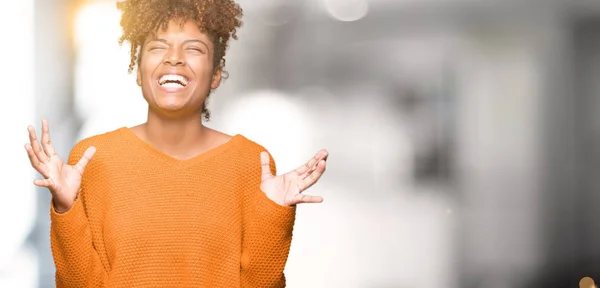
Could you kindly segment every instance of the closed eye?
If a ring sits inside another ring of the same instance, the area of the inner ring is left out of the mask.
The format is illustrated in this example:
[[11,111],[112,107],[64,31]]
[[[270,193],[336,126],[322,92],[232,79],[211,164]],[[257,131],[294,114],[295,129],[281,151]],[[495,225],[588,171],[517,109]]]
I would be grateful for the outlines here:
[[204,54],[205,54],[205,51],[199,48],[193,47],[187,48],[188,51],[192,51],[197,52]]

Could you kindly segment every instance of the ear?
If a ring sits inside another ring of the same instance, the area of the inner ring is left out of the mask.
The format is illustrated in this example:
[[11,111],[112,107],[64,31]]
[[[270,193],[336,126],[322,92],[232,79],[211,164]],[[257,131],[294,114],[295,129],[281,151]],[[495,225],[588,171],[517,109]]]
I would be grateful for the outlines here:
[[221,67],[220,67],[215,70],[215,71],[212,78],[211,89],[215,89],[219,87],[221,81],[222,69]]

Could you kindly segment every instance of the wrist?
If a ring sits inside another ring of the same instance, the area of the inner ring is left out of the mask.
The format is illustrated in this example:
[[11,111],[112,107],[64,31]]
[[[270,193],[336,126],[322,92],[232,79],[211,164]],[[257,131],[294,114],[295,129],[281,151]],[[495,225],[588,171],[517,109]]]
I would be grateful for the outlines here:
[[68,212],[72,207],[74,203],[78,198],[79,193],[77,193],[72,201],[69,202],[71,203],[65,203],[60,201],[56,201],[54,197],[53,199],[53,203],[54,209],[56,213],[61,214]]
[[55,201],[53,201],[53,203],[54,211],[59,214],[62,214],[68,212],[72,206],[73,205],[60,204]]

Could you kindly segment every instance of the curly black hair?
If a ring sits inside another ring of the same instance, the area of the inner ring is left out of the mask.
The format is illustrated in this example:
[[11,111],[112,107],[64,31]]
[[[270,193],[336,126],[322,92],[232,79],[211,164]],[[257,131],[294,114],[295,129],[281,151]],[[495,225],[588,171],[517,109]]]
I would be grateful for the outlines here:
[[[213,66],[215,70],[220,69],[224,79],[229,75],[224,71],[225,63],[225,54],[230,38],[237,40],[237,29],[241,27],[243,12],[240,6],[232,0],[124,0],[117,3],[117,7],[122,13],[120,24],[124,32],[118,41],[121,46],[127,40],[131,45],[129,69],[128,73],[132,72],[136,65],[139,65],[140,53],[143,43],[148,37],[157,33],[159,29],[166,29],[170,20],[176,19],[184,21],[193,20],[203,32],[207,33],[214,43],[214,59]],[[208,121],[211,115],[205,104],[202,111],[204,118]]]

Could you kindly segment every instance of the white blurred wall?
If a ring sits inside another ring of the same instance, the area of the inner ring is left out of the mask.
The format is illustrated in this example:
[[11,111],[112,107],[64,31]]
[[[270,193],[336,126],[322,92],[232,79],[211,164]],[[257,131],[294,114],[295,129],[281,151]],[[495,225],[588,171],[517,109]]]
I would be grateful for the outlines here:
[[3,231],[0,240],[0,287],[36,287],[38,258],[32,246],[26,244],[26,240],[32,231],[36,217],[36,195],[32,182],[34,175],[29,166],[24,148],[26,141],[26,126],[34,120],[34,86],[35,78],[31,72],[34,67],[34,2],[25,0],[10,4],[10,9],[0,8],[0,26],[12,28],[5,30],[0,48],[0,54],[4,55],[4,68],[0,74],[5,86],[2,95],[4,111],[0,115],[0,127],[2,134],[0,145],[0,156],[4,163],[0,167],[0,182],[3,183],[1,195],[3,204],[0,210],[0,230]]
[[[324,204],[300,206],[287,271],[288,287],[523,287],[527,281],[548,275],[546,268],[572,265],[578,236],[563,234],[579,219],[587,223],[580,227],[595,227],[590,219],[575,216],[575,202],[595,198],[574,191],[571,181],[594,178],[592,173],[576,177],[579,158],[590,154],[563,154],[580,140],[561,138],[563,127],[580,128],[570,111],[569,79],[573,18],[600,14],[600,6],[594,1],[427,1],[339,0],[294,2],[242,0],[246,23],[227,54],[227,68],[231,76],[211,97],[209,107],[214,114],[208,125],[232,134],[241,133],[265,146],[274,155],[280,174],[294,168],[324,147],[331,152],[325,177],[310,192],[326,197]],[[48,193],[31,185],[34,176],[22,145],[27,141],[26,126],[49,118],[54,142],[64,158],[76,140],[145,121],[146,105],[132,75],[127,74],[129,50],[118,46],[119,16],[112,0],[83,1],[76,14],[67,14],[73,2],[65,0],[12,1],[9,9],[0,9],[0,23],[9,28],[0,48],[9,69],[3,69],[8,112],[0,114],[0,124],[6,137],[0,153],[10,165],[0,169],[0,176],[8,185],[3,194],[8,204],[0,212],[0,227],[6,231],[0,241],[0,287],[53,287],[53,264],[49,250]],[[449,141],[449,175],[425,180],[414,176],[421,158],[444,141]],[[588,90],[583,94],[594,96],[594,80],[587,80]],[[596,74],[592,64],[586,64],[583,71]],[[408,91],[414,90],[418,97],[411,100]],[[567,135],[586,134],[583,128]],[[68,30],[73,19],[74,31]]]

